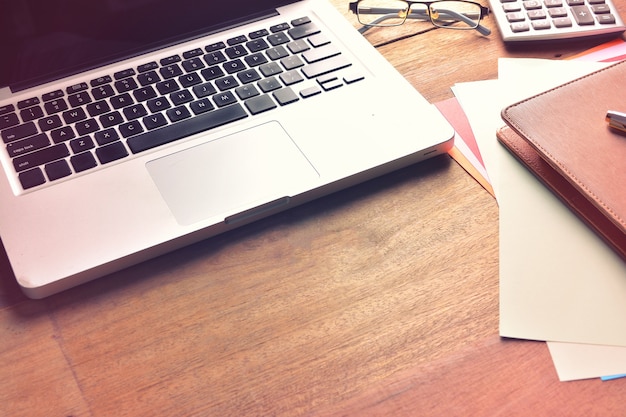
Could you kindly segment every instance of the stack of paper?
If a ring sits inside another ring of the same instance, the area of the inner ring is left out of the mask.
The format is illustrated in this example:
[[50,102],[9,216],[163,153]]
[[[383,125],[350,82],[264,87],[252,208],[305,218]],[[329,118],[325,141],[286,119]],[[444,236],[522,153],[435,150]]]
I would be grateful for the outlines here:
[[597,59],[590,60],[586,54],[576,60],[563,61],[520,59],[500,59],[499,79],[454,85],[453,90],[469,121],[500,208],[500,335],[506,337],[547,341],[560,380],[570,380],[626,374],[626,264],[509,153],[496,140],[495,131],[504,124],[499,113],[506,106],[601,68],[618,57],[626,57],[626,43],[619,41],[591,51]]

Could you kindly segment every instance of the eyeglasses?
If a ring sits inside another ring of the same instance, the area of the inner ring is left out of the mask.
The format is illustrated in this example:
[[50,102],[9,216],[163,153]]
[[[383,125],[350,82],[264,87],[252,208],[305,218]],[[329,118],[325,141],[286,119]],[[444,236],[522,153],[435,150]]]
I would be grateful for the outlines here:
[[413,19],[431,22],[435,27],[466,30],[473,29],[486,36],[491,33],[490,29],[480,24],[480,20],[489,14],[489,9],[475,2],[460,0],[418,1],[390,0],[361,0],[349,3],[349,9],[357,15],[358,21],[365,26],[358,31],[362,33],[373,27],[383,27],[398,26],[404,24],[407,19]]

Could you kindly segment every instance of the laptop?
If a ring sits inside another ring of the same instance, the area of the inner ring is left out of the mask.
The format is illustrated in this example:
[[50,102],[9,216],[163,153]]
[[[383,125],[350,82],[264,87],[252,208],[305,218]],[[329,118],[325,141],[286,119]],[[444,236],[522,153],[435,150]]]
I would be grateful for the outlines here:
[[17,281],[27,296],[39,299],[380,175],[448,151],[455,133],[445,120],[326,0],[234,0],[227,2],[201,2],[190,0],[93,0],[86,6],[82,0],[2,1],[0,36],[3,63],[0,67],[0,163],[0,236]]

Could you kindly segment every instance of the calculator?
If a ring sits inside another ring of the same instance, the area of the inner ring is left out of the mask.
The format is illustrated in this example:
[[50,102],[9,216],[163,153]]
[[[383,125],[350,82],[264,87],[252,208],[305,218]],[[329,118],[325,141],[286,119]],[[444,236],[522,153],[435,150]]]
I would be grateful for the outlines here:
[[626,30],[625,26],[614,5],[612,0],[489,0],[492,12],[495,17],[502,36],[505,42],[548,40],[553,40],[614,34],[618,35]]

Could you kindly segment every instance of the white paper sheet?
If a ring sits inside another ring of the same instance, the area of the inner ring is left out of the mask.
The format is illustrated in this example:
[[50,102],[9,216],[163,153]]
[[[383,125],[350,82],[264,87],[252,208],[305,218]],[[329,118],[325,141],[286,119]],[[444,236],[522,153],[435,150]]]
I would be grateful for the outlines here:
[[[499,80],[459,84],[453,88],[471,123],[500,206],[500,273],[501,335],[509,337],[574,343],[560,343],[555,354],[564,358],[557,363],[585,362],[589,367],[584,372],[570,369],[557,369],[560,375],[573,375],[570,371],[577,371],[576,378],[587,378],[605,375],[606,367],[595,367],[584,357],[579,357],[577,343],[626,346],[626,269],[626,265],[524,168],[495,139],[495,130],[503,124],[499,112],[504,106],[592,71],[606,65],[586,62],[513,59],[500,59]],[[626,358],[626,347],[611,350]],[[610,373],[620,373],[622,368],[616,367]],[[595,346],[587,346],[585,352],[591,352]]]

